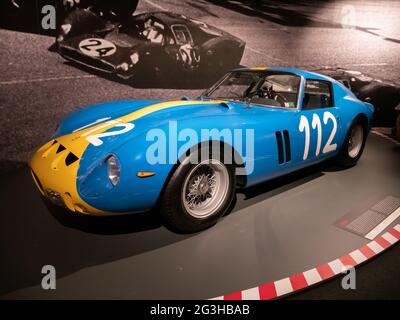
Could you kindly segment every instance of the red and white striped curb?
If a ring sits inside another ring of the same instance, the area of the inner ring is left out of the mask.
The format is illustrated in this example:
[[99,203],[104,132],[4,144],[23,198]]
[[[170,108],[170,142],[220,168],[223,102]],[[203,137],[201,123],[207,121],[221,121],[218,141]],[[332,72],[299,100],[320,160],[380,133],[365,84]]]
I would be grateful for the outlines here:
[[357,266],[365,262],[393,245],[400,240],[400,224],[397,225],[382,235],[377,237],[372,241],[358,249],[353,251],[348,254],[327,263],[320,265],[315,268],[284,278],[280,280],[268,283],[248,289],[210,299],[213,300],[268,300],[280,297],[292,293],[333,277],[341,273],[351,267]]

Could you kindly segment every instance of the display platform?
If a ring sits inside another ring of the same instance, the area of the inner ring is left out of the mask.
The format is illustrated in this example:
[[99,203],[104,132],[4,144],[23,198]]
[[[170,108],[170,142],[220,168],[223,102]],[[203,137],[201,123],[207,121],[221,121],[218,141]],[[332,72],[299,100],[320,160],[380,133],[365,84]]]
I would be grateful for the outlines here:
[[[71,299],[209,299],[270,283],[313,268],[347,254],[371,242],[371,230],[375,230],[375,238],[399,224],[399,219],[395,214],[395,201],[400,198],[400,145],[375,134],[370,134],[363,156],[355,167],[343,170],[329,162],[258,186],[239,193],[233,211],[212,228],[194,235],[179,235],[166,230],[156,219],[145,214],[126,217],[96,218],[73,216],[50,210],[45,206],[33,186],[27,168],[9,175],[1,181],[3,211],[0,226],[2,268],[0,281],[2,298]],[[42,290],[42,265],[53,265],[57,271],[57,290]],[[386,200],[386,208],[391,204],[393,210],[380,220],[363,219],[365,212],[382,209],[382,200]],[[357,225],[357,218],[369,222],[366,232],[351,226]]]

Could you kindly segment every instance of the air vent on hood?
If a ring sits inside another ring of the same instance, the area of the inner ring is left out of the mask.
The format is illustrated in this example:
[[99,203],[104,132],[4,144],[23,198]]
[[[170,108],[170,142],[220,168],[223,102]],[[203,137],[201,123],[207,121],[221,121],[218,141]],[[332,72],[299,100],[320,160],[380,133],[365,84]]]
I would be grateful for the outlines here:
[[68,166],[72,164],[78,160],[79,158],[71,152],[70,151],[65,160],[66,167],[67,166]]
[[57,149],[56,154],[57,154],[65,150],[66,148],[62,145],[60,144]]

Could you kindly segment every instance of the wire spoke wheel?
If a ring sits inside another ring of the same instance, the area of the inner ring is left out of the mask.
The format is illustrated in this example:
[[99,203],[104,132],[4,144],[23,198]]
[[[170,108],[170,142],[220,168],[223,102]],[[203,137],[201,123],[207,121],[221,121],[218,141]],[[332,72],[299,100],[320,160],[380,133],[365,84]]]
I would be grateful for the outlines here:
[[362,148],[364,136],[364,133],[363,129],[361,125],[357,125],[352,128],[349,136],[348,147],[348,153],[351,158],[356,158],[359,154]]
[[227,196],[229,188],[229,174],[227,169],[224,164],[219,161],[214,159],[210,159],[202,162],[195,166],[188,174],[185,179],[182,191],[182,199],[184,207],[189,215],[198,219],[202,219],[211,216],[220,208]]

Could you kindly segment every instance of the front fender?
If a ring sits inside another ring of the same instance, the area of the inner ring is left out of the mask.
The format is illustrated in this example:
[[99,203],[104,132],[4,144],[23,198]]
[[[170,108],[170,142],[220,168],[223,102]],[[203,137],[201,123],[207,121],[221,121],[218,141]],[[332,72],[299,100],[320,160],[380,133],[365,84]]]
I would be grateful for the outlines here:
[[[104,150],[100,152],[93,146],[88,147],[84,157],[82,158],[79,171],[81,172],[78,179],[78,188],[81,198],[92,206],[104,211],[119,212],[145,211],[150,209],[154,206],[177,163],[178,159],[182,160],[188,150],[192,150],[198,146],[209,142],[210,138],[206,140],[202,139],[200,131],[201,125],[192,130],[197,134],[198,140],[179,140],[174,127],[169,122],[161,127],[143,131],[112,150],[108,151]],[[120,181],[116,186],[112,186],[108,180],[105,160],[111,154],[117,156],[121,166]],[[224,142],[233,152],[232,161],[243,167],[243,160],[240,155],[230,143]],[[139,171],[154,172],[153,176],[142,178],[137,175]],[[175,146],[171,145],[176,142]]]
[[119,101],[99,103],[88,106],[71,113],[62,119],[52,138],[54,138],[68,134],[80,128],[85,127],[111,119],[120,117],[150,105],[162,101],[160,100],[138,100],[134,101],[129,100],[125,101]]

